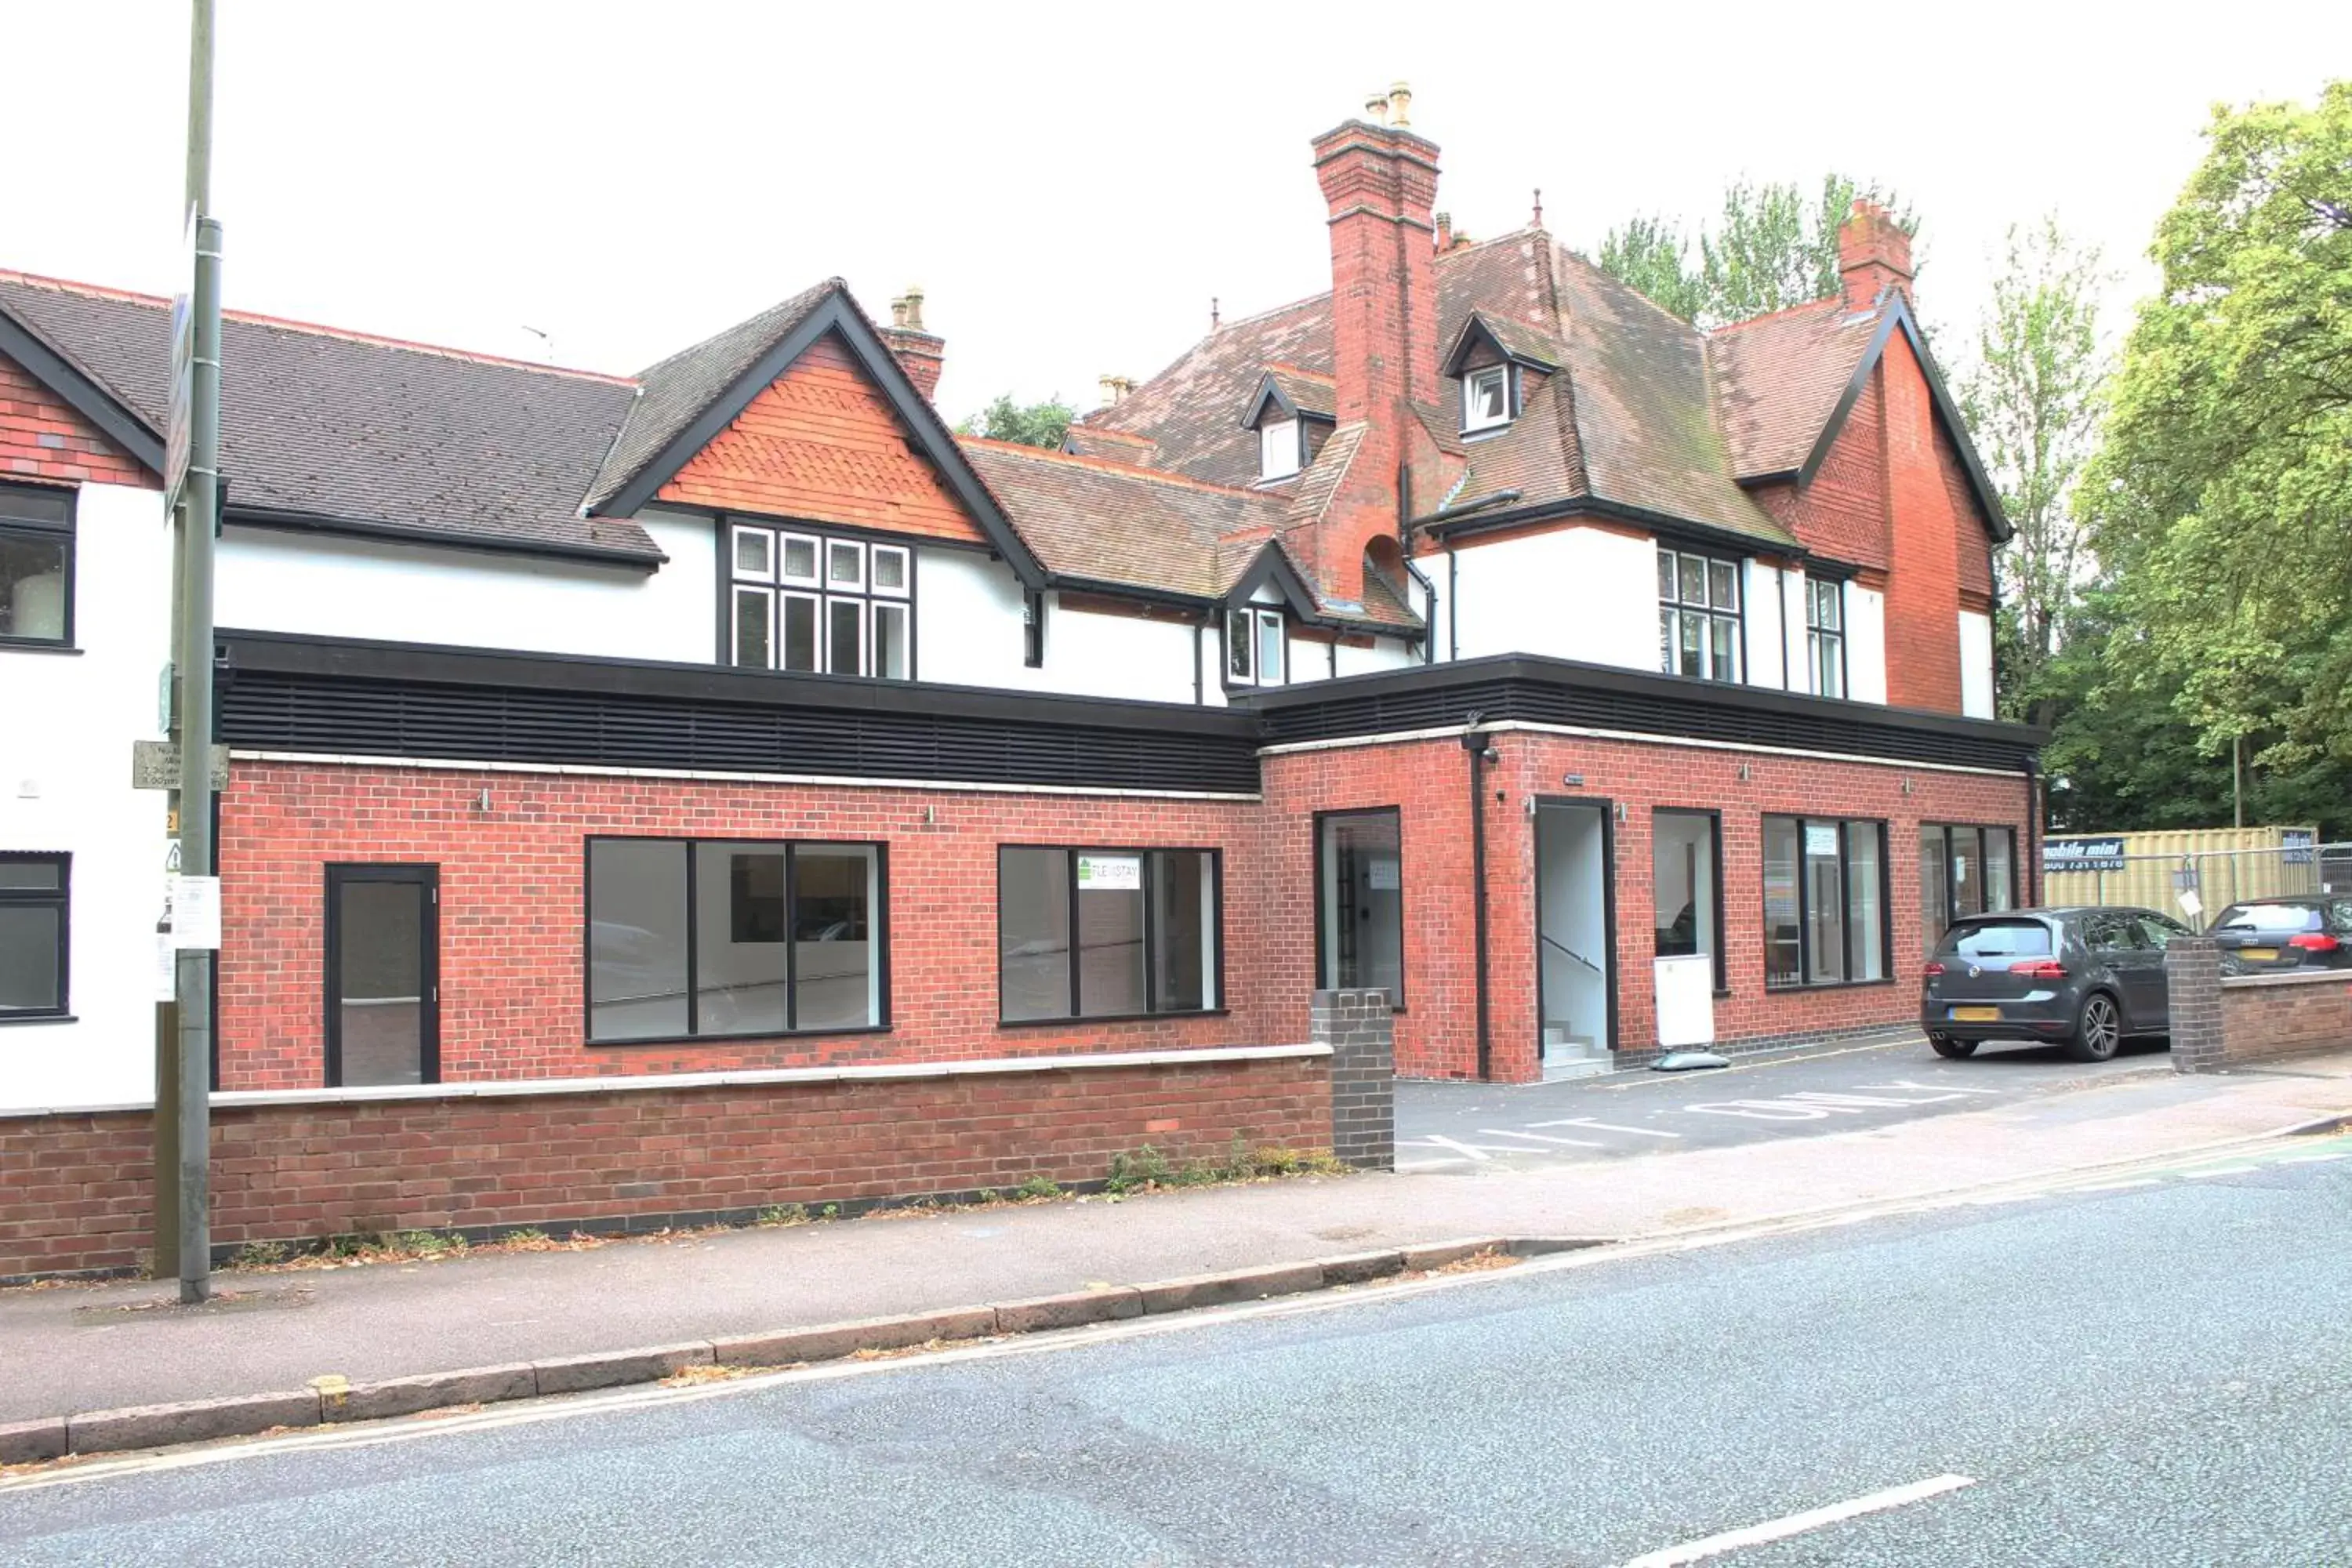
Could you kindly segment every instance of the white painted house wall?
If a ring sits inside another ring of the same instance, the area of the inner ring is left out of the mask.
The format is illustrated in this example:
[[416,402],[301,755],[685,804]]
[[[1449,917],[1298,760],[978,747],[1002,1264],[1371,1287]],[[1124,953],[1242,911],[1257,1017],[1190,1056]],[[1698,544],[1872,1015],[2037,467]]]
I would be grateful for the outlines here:
[[1784,629],[1782,574],[1776,568],[1750,559],[1744,563],[1742,591],[1746,620],[1747,682],[1752,686],[1785,688],[1789,663]]
[[716,536],[709,520],[649,510],[638,520],[670,559],[655,573],[508,554],[231,527],[220,541],[216,567],[215,622],[224,627],[602,657],[709,662],[716,653]]
[[1849,695],[1853,700],[1885,704],[1887,697],[1885,595],[1849,580],[1844,588],[1843,607],[1846,623],[1846,650]]
[[1459,617],[1455,648],[1460,658],[1522,652],[1651,670],[1658,665],[1657,552],[1652,541],[1600,530],[1572,527],[1507,541],[1458,548],[1452,574],[1455,588],[1448,613]]
[[22,1021],[0,1026],[0,1110],[142,1101],[152,1098],[154,926],[163,910],[165,795],[131,788],[131,741],[160,737],[158,678],[169,653],[172,539],[158,490],[87,483],[79,488],[76,519],[74,653],[0,648],[0,849],[69,853],[68,1021]]
[[1968,717],[1990,720],[1996,715],[1993,660],[1993,626],[1990,616],[1963,609],[1958,615],[1962,713]]

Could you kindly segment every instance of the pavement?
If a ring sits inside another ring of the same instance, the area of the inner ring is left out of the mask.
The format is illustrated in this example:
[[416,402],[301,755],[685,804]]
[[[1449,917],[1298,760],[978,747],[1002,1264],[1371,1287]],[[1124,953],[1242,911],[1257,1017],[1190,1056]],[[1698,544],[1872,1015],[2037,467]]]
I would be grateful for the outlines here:
[[[182,1310],[152,1280],[0,1290],[0,1423],[292,1389],[326,1376],[364,1382],[663,1346],[1284,1265],[1471,1237],[1623,1239],[1916,1201],[1939,1194],[2196,1152],[2352,1112],[2352,1051],[2299,1061],[2289,1070],[2203,1077],[2127,1070],[2052,1079],[2046,1093],[1995,1092],[1997,1058],[1978,1065],[1984,1093],[1963,1093],[1921,1046],[1868,1058],[1835,1056],[1675,1079],[1656,1105],[1628,1111],[1648,1089],[1605,1079],[1510,1092],[1537,1121],[1580,1115],[1625,1126],[1690,1112],[1692,1105],[1838,1094],[1924,1104],[1853,1105],[1790,1121],[1717,1118],[1751,1133],[1727,1143],[1644,1138],[1656,1151],[1605,1158],[1473,1157],[1410,1173],[1355,1175],[679,1236],[563,1250],[289,1271],[226,1271],[215,1302]],[[1849,1076],[1862,1066],[1879,1089],[1853,1089]],[[1808,1070],[1846,1089],[1809,1089]]]
[[153,1562],[252,1564],[782,1563],[987,1565],[1292,1563],[1464,1565],[1870,1564],[2041,1568],[2352,1563],[2352,1364],[2342,1354],[2352,1138],[2298,1140],[2149,1178],[1743,1239],[1589,1252],[1361,1296],[1255,1305],[725,1384],[646,1389],[71,1467],[0,1483],[0,1559],[40,1568]]

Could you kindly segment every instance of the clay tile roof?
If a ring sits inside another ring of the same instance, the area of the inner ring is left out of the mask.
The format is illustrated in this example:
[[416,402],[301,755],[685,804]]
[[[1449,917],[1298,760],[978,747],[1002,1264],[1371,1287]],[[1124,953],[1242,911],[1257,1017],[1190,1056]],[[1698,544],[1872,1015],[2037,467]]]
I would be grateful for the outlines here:
[[1473,312],[1481,325],[1492,334],[1506,354],[1555,370],[1568,363],[1566,346],[1555,333],[1504,315],[1481,310]]
[[1255,480],[1260,467],[1257,439],[1239,423],[1269,365],[1283,364],[1295,371],[1328,374],[1332,369],[1328,295],[1324,294],[1220,327],[1115,406],[1088,416],[1085,426],[1128,431],[1148,437],[1157,443],[1155,467],[1213,482],[1244,485]]
[[830,279],[795,294],[732,326],[646,369],[636,377],[640,394],[586,496],[592,508],[609,500],[834,290],[847,291],[840,279]]
[[1068,428],[1064,449],[1073,455],[1135,465],[1151,466],[1158,447],[1150,438],[1119,431],[1074,425]]
[[1334,380],[1328,374],[1311,374],[1288,366],[1276,365],[1268,368],[1266,374],[1294,408],[1304,414],[1329,419],[1334,417],[1336,402]]
[[1221,567],[1221,545],[1237,535],[1253,534],[1262,542],[1283,521],[1281,498],[1139,469],[1131,465],[973,437],[959,437],[961,448],[1046,570],[1062,576],[1210,598],[1221,595],[1230,584]]
[[[222,458],[232,510],[265,510],[472,542],[594,553],[657,563],[662,553],[641,527],[626,520],[581,519],[577,509],[634,397],[627,379],[560,369],[233,311],[223,317]],[[168,416],[169,303],[161,299],[0,272],[0,307],[160,433]]]
[[1738,477],[1746,479],[1790,473],[1801,468],[1874,337],[1882,315],[1876,310],[1848,312],[1842,300],[1825,299],[1718,329],[1706,341],[1724,425]]

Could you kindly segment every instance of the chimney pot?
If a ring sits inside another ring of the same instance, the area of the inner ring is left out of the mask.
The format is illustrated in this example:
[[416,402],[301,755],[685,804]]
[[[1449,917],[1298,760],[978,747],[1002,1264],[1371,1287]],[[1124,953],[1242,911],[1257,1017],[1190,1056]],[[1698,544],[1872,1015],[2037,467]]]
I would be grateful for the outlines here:
[[1438,254],[1443,254],[1452,248],[1454,241],[1453,224],[1450,213],[1439,212],[1434,215],[1435,233],[1435,249]]
[[923,293],[919,287],[911,286],[900,296],[891,300],[891,325],[878,330],[881,337],[919,392],[927,399],[933,397],[943,369],[944,343],[923,326],[921,313]]
[[1373,123],[1385,125],[1388,121],[1390,98],[1385,92],[1375,91],[1367,95],[1365,102],[1365,116]]
[[1407,83],[1399,79],[1391,84],[1387,94],[1390,110],[1387,122],[1396,128],[1404,129],[1410,126],[1409,110],[1412,94]]
[[921,310],[925,295],[919,285],[909,285],[903,297],[903,302],[906,308],[906,318],[904,325],[912,331],[922,331],[926,330],[923,323]]

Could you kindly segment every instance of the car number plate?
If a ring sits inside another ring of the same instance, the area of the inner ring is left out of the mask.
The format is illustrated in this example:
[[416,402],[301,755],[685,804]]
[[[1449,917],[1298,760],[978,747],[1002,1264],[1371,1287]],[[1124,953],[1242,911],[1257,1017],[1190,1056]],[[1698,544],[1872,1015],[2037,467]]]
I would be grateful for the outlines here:
[[2245,948],[2239,951],[2239,955],[2242,959],[2255,961],[2275,961],[2279,956],[2279,950],[2272,948]]
[[1979,1023],[1999,1021],[2000,1016],[2000,1008],[1992,1006],[1958,1006],[1951,1009],[1950,1016],[1953,1021]]

